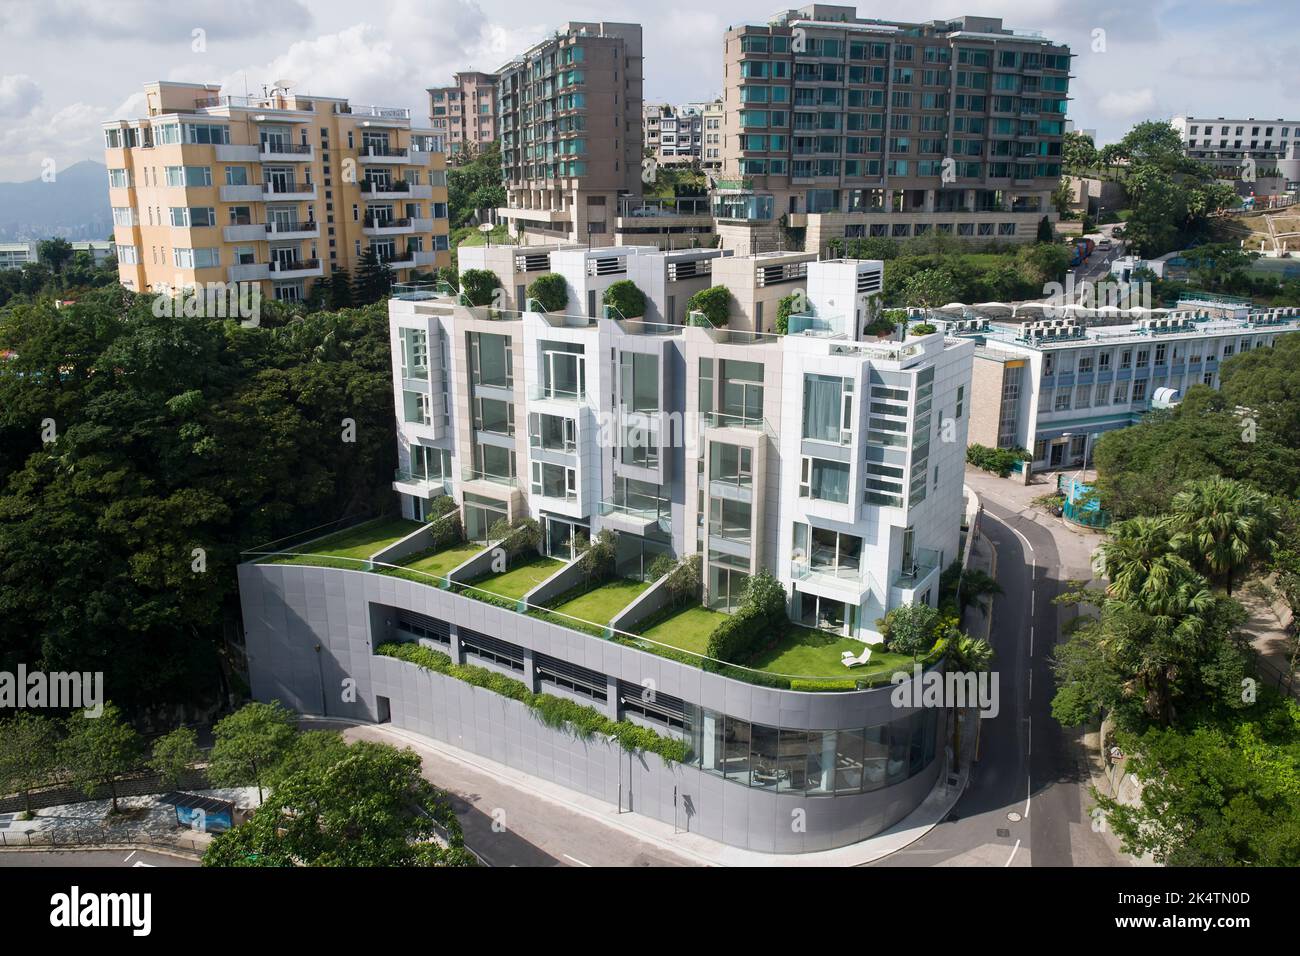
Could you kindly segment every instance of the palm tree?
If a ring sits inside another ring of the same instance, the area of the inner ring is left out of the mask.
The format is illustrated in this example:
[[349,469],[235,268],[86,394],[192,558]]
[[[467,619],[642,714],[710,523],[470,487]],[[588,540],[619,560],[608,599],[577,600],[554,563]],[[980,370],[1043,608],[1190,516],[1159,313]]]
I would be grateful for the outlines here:
[[1229,479],[1217,477],[1191,482],[1173,498],[1171,509],[1175,532],[1170,543],[1198,568],[1225,587],[1231,595],[1236,572],[1248,568],[1252,562],[1271,553],[1276,543],[1274,535],[1281,516],[1268,495],[1248,485]]
[[[956,671],[982,673],[989,671],[994,654],[993,650],[986,640],[974,638],[965,633],[958,633],[949,639],[946,655],[945,672]],[[953,771],[957,773],[960,769],[961,750],[960,717],[955,698],[951,701],[952,715],[951,721],[952,725]]]
[[1161,593],[1178,577],[1192,570],[1188,562],[1176,552],[1172,544],[1173,530],[1169,518],[1137,517],[1113,525],[1109,539],[1100,546],[1103,572],[1110,583],[1109,592],[1118,599],[1132,599]]

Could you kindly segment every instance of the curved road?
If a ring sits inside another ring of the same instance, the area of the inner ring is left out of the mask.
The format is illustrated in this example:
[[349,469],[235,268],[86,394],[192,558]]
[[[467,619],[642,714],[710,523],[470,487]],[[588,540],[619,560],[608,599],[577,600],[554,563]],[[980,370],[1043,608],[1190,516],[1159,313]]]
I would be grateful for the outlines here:
[[875,864],[882,866],[957,865],[1075,866],[1129,865],[1102,835],[1093,832],[1089,816],[1088,775],[1080,745],[1056,723],[1049,712],[1054,683],[1048,656],[1060,632],[1059,609],[1053,602],[1071,575],[1079,576],[1084,569],[1064,569],[1053,535],[1044,526],[986,499],[981,534],[996,550],[996,577],[1005,592],[995,597],[991,643],[995,651],[994,668],[999,673],[1000,713],[994,718],[981,721],[979,757],[972,770],[971,783],[950,816],[919,841]]

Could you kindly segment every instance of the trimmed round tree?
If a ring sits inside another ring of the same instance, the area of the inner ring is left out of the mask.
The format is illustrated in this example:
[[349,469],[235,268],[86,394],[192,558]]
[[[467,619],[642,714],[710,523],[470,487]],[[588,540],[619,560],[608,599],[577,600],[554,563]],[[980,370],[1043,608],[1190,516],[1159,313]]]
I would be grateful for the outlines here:
[[602,298],[603,305],[614,307],[620,315],[626,318],[639,318],[645,315],[646,298],[644,294],[634,282],[625,279],[615,282],[606,289]]
[[462,292],[467,298],[470,305],[477,306],[487,306],[492,304],[495,290],[501,287],[501,282],[495,273],[490,270],[482,269],[469,269],[460,274],[460,287]]
[[729,320],[731,293],[725,286],[715,286],[701,290],[694,294],[687,303],[688,311],[699,311],[714,327],[723,327],[727,325]]
[[565,279],[561,275],[554,273],[546,273],[535,279],[527,288],[528,297],[537,301],[543,310],[549,313],[561,313],[569,303],[569,297]]

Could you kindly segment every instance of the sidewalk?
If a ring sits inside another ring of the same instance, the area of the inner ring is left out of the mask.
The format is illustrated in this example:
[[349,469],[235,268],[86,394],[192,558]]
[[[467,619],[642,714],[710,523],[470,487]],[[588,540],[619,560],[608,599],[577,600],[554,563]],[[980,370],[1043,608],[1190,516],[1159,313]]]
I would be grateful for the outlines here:
[[[119,813],[110,813],[112,800],[96,800],[37,809],[30,820],[21,821],[16,813],[0,830],[0,849],[42,849],[80,847],[143,847],[193,858],[201,855],[211,841],[211,834],[177,826],[174,807],[157,803],[157,795],[119,797]],[[256,804],[256,788],[232,788],[220,790],[192,791],[234,801],[242,807]]]
[[[410,746],[420,755],[433,754],[484,775],[519,792],[522,796],[540,801],[601,824],[704,866],[747,866],[843,867],[867,864],[899,850],[921,838],[949,814],[966,786],[968,769],[964,771],[955,786],[948,787],[947,774],[942,771],[934,788],[918,808],[891,828],[861,842],[834,850],[795,854],[767,854],[727,846],[694,833],[675,832],[672,825],[636,813],[624,812],[605,802],[534,777],[439,741],[388,725],[354,724],[348,721],[311,717],[310,722],[346,725],[345,736],[379,738],[398,746]],[[963,733],[964,765],[969,769],[976,733]]]

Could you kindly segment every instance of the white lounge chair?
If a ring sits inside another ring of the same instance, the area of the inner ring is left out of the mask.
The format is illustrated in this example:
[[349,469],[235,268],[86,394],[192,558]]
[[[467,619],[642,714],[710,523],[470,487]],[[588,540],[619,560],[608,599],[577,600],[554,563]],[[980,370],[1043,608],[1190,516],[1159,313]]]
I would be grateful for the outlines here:
[[842,652],[842,662],[845,666],[850,668],[863,665],[869,662],[872,652],[870,645],[864,645],[863,649],[859,655],[855,656],[852,651],[847,651]]

